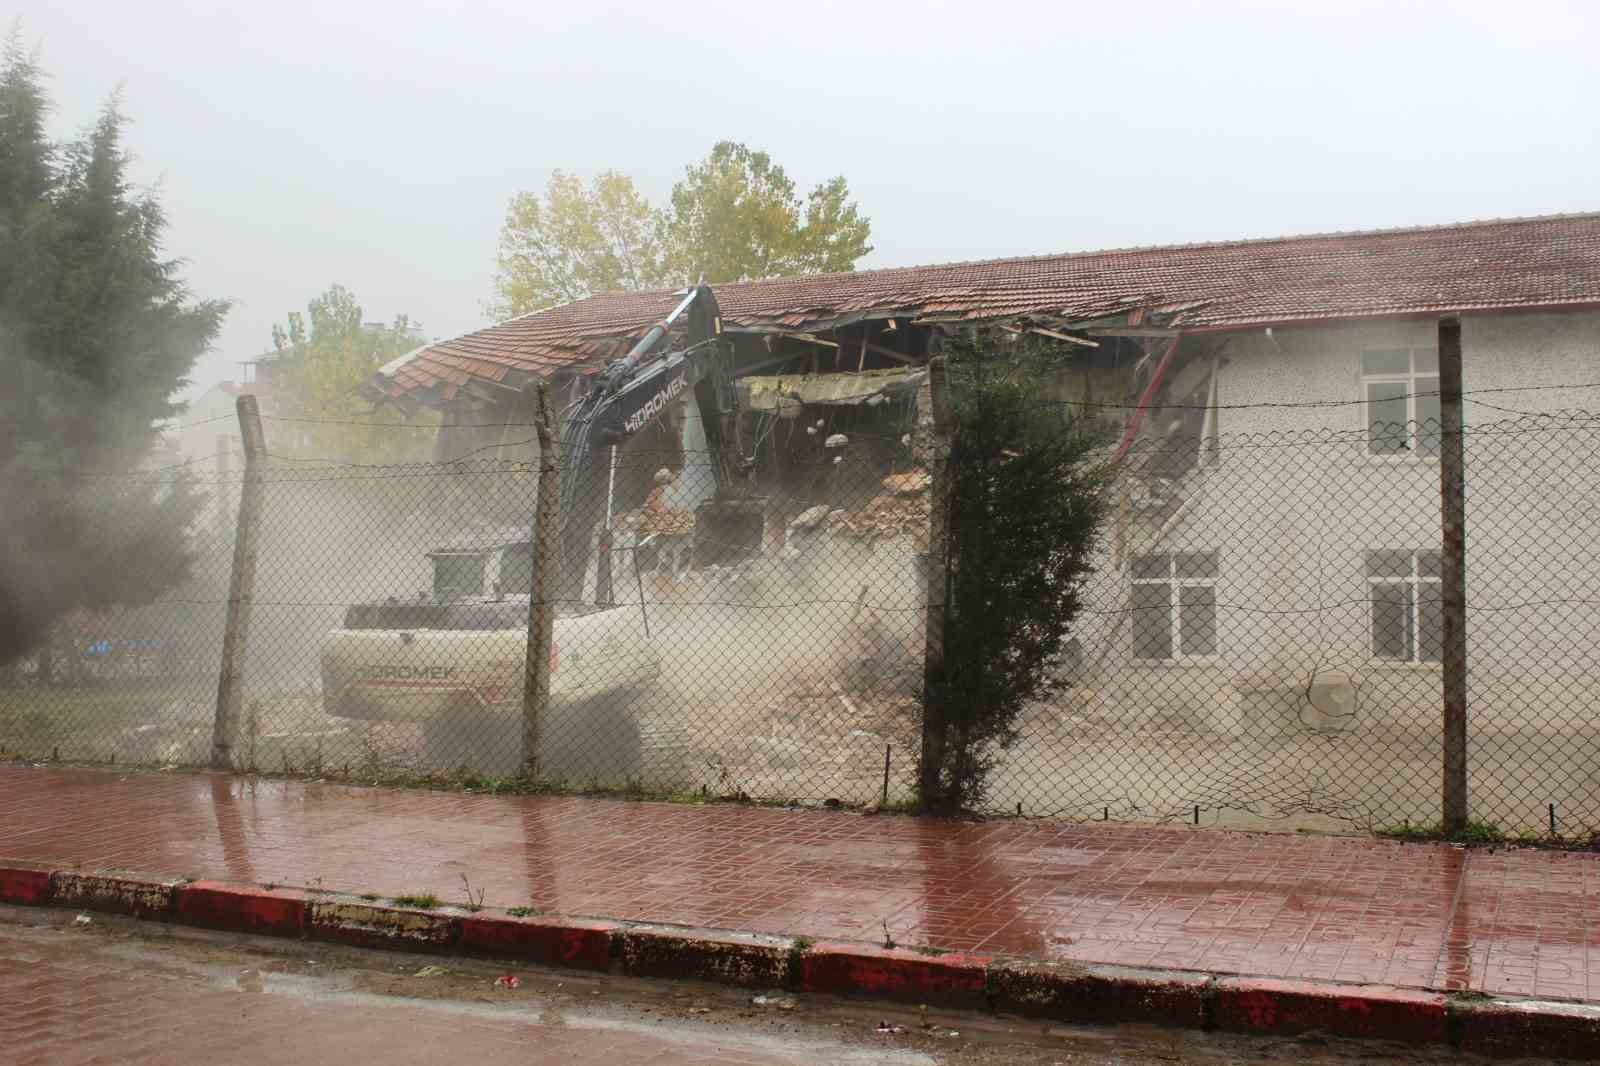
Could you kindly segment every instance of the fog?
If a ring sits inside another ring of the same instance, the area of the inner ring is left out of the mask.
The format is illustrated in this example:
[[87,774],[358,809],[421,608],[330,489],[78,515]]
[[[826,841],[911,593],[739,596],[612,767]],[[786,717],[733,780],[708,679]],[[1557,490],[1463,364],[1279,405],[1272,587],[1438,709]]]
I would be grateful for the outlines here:
[[1591,56],[1600,18],[1588,3],[1404,3],[1384,2],[1078,5],[1036,3],[767,5],[716,1],[694,5],[382,3],[52,2],[21,0],[25,33],[42,41],[63,135],[84,125],[113,86],[123,82],[140,179],[161,184],[172,223],[168,244],[197,294],[236,300],[218,347],[195,371],[201,385],[235,375],[235,363],[269,348],[271,323],[335,280],[353,288],[374,320],[408,312],[434,338],[483,325],[499,222],[514,191],[542,187],[551,170],[628,172],[654,200],[719,138],[743,140],[771,151],[803,188],[842,172],[874,227],[869,267],[1100,247],[1427,223],[1594,208],[1600,73]]

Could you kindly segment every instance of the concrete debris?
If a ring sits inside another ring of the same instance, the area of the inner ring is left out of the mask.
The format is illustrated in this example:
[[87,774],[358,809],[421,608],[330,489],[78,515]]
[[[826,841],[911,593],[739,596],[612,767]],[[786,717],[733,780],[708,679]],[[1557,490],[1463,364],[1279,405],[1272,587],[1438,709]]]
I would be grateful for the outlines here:
[[840,512],[830,516],[828,528],[860,537],[875,538],[909,534],[925,538],[929,519],[929,502],[925,494],[912,495],[881,495],[872,499],[865,508],[855,512]]
[[905,473],[890,475],[882,479],[882,485],[889,493],[897,495],[912,495],[926,491],[931,483],[931,476],[926,470],[914,469]]
[[641,538],[652,535],[671,536],[692,535],[696,522],[694,513],[688,510],[669,506],[666,496],[668,489],[677,479],[676,473],[664,467],[654,475],[655,486],[639,509],[618,516],[617,524],[620,529],[631,531]]
[[809,508],[788,523],[789,530],[810,530],[821,524],[829,515],[832,509],[830,504],[823,503]]

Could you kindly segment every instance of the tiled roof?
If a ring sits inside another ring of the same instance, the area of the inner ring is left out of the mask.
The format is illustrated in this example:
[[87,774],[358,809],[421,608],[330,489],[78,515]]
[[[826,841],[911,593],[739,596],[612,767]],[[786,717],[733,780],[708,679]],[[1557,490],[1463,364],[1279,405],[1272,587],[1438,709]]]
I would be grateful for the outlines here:
[[[1600,213],[1473,222],[1454,225],[1100,251],[772,279],[715,286],[725,324],[734,329],[814,330],[860,318],[889,316],[982,319],[1023,315],[1084,321],[1137,310],[1165,314],[1179,328],[1231,328],[1265,324],[1440,312],[1600,304]],[[635,335],[670,311],[677,299],[668,291],[601,294],[424,347],[388,371],[379,387],[392,397],[436,389],[448,397],[472,377],[495,383],[617,357]]]

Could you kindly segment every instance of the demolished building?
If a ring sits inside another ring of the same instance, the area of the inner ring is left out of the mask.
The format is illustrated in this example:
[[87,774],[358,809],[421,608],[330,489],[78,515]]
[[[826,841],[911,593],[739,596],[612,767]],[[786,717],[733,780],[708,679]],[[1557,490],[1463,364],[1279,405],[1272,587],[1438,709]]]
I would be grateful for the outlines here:
[[[1222,588],[1242,603],[1294,605],[1335,560],[1366,593],[1363,553],[1422,550],[1429,533],[1343,529],[1312,553],[1298,531],[1325,520],[1300,490],[1230,486],[1214,475],[1234,435],[1292,430],[1307,423],[1271,401],[1322,402],[1359,457],[1389,463],[1373,493],[1426,493],[1428,476],[1399,470],[1379,448],[1372,427],[1386,421],[1423,422],[1432,324],[1443,313],[1464,317],[1469,384],[1552,375],[1552,351],[1567,361],[1561,379],[1600,378],[1600,213],[1426,227],[1052,255],[763,280],[716,286],[725,334],[734,344],[743,452],[752,458],[753,490],[783,506],[770,524],[769,551],[782,551],[797,530],[914,537],[927,512],[915,502],[916,457],[907,433],[928,412],[926,363],[941,333],[978,324],[999,337],[1033,337],[1056,345],[1060,363],[1050,396],[1103,423],[1123,472],[1103,572],[1108,604],[1149,600],[1166,632],[1124,611],[1085,636],[1084,662],[1158,669],[1186,663],[1215,665],[1227,679],[1199,694],[1173,686],[1170,713],[1234,728],[1257,692],[1298,692],[1321,668],[1299,649],[1315,643],[1291,626],[1271,631],[1256,619],[1230,627],[1216,617]],[[519,437],[511,428],[528,422],[527,387],[542,378],[566,401],[581,395],[592,372],[623,353],[677,302],[674,292],[604,293],[427,346],[385,367],[368,387],[374,398],[403,410],[442,409],[441,460]],[[681,533],[697,501],[694,478],[657,479],[705,443],[681,414],[628,446],[663,460],[620,463],[612,512]],[[1342,694],[1396,656],[1425,666],[1429,640],[1414,609],[1404,640],[1382,633],[1375,613],[1349,621]],[[1227,541],[1253,545],[1230,578]],[[1586,403],[1593,398],[1551,392],[1538,400]],[[1414,435],[1407,458],[1426,460],[1426,444]],[[1157,559],[1167,560],[1162,581],[1151,576]],[[1290,705],[1263,714],[1301,715]],[[841,479],[841,464],[862,474]]]

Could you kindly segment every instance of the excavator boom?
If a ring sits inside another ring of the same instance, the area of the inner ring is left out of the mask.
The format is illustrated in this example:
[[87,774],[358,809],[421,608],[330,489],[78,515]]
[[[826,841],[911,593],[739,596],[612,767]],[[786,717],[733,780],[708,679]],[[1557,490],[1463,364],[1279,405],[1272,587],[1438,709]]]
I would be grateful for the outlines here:
[[[562,459],[562,523],[563,599],[580,600],[596,527],[605,519],[607,462],[597,461],[597,452],[622,445],[660,420],[680,397],[692,390],[704,430],[715,487],[714,498],[699,517],[712,519],[730,513],[748,541],[751,507],[738,505],[737,473],[748,465],[740,456],[728,454],[735,444],[736,395],[733,385],[732,346],[722,337],[719,307],[710,286],[697,285],[664,321],[650,328],[625,357],[597,372],[592,389],[567,412]],[[686,322],[684,347],[652,360],[652,351],[667,337],[680,319]]]

